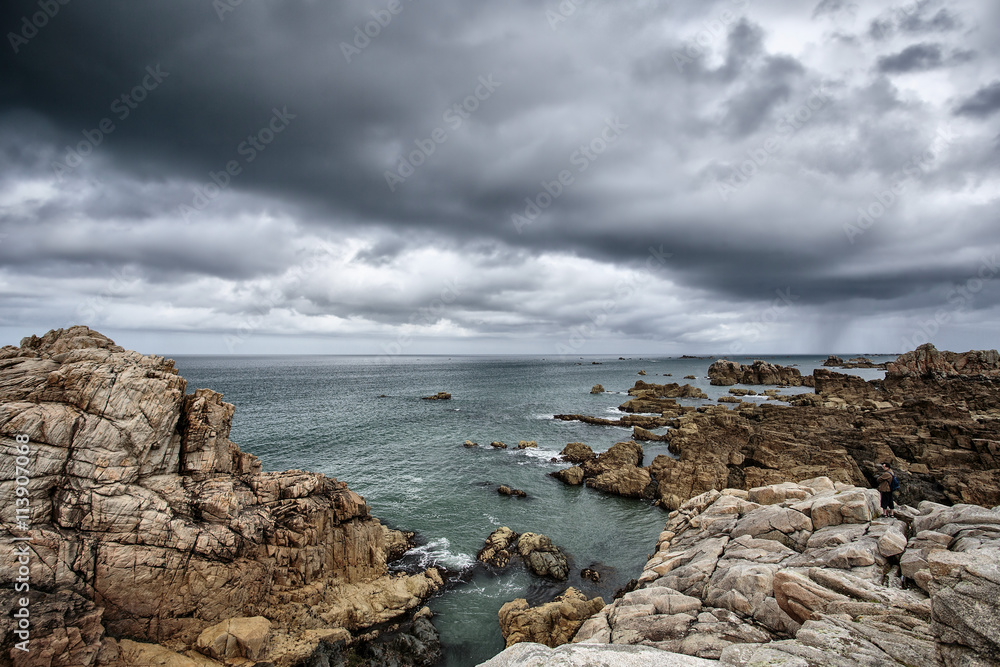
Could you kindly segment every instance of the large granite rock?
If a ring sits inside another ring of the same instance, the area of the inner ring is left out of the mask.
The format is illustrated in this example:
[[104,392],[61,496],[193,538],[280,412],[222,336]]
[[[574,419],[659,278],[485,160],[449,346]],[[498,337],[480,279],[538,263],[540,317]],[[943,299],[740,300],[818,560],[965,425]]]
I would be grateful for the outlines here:
[[538,576],[545,577],[558,581],[564,581],[568,578],[569,572],[568,558],[546,535],[527,532],[520,536],[517,542],[517,549],[529,570]]
[[718,667],[717,661],[699,659],[680,654],[674,654],[648,647],[627,645],[591,645],[583,644],[563,645],[553,649],[541,644],[533,643],[517,643],[488,661],[481,663],[480,667],[689,667]]
[[[913,524],[878,516],[878,493],[820,477],[797,484],[785,483],[755,489],[710,491],[689,500],[671,514],[653,555],[633,589],[584,622],[574,638],[574,643],[603,645],[637,644],[719,661],[724,665],[836,665],[847,667],[902,664],[935,666],[994,665],[1000,660],[1000,560],[1000,508],[988,509],[969,505],[949,507],[927,502],[906,511]],[[918,557],[901,573],[920,586],[903,586],[900,568],[912,551]]]
[[634,387],[629,389],[628,394],[635,397],[618,406],[620,410],[627,413],[673,413],[678,411],[679,407],[674,398],[707,398],[706,394],[698,388],[688,384],[682,385],[675,383],[661,385],[648,383],[640,380],[636,382]]
[[938,351],[933,344],[928,343],[900,356],[893,362],[887,363],[887,376],[901,377],[918,376],[977,376],[1000,377],[1000,354],[995,350],[981,350],[958,353],[947,351]]
[[605,603],[601,597],[589,599],[582,593],[571,586],[550,602],[532,608],[523,597],[504,604],[498,614],[501,631],[508,647],[521,642],[534,642],[553,647],[568,643],[585,620],[602,609]]
[[537,576],[563,581],[567,579],[569,574],[569,566],[567,557],[547,536],[535,533],[527,532],[520,535],[507,527],[500,527],[492,532],[487,538],[483,547],[477,555],[477,560],[497,568],[502,569],[506,567],[515,553],[520,555],[526,567]]
[[[276,646],[307,658],[320,642],[302,639],[301,631],[337,628],[358,631],[399,617],[444,585],[436,569],[410,576],[388,574],[389,531],[370,515],[365,500],[335,479],[307,472],[262,473],[259,460],[228,440],[234,408],[208,388],[190,393],[171,360],[127,351],[85,326],[25,338],[21,346],[0,349],[0,440],[7,450],[27,436],[31,472],[27,498],[31,513],[28,530],[15,524],[13,513],[5,513],[0,523],[5,539],[25,535],[32,586],[32,649],[52,665],[89,666],[111,650],[106,638],[124,637],[192,649],[206,628],[238,618],[265,617],[271,624],[268,659],[277,658]],[[18,563],[11,558],[0,563],[0,604],[11,609]],[[0,458],[0,494],[13,498],[16,484],[15,456]],[[11,651],[15,636],[3,631],[0,646],[5,656]]]
[[802,376],[798,369],[769,363],[761,360],[755,360],[750,366],[723,359],[715,362],[707,369],[711,385],[724,386],[729,386],[737,384],[791,386],[812,386],[812,376]]

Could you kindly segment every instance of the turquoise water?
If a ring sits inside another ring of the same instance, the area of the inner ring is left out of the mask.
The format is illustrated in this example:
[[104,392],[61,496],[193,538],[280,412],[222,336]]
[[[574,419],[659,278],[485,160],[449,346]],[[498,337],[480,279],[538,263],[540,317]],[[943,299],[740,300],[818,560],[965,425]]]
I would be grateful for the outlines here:
[[[614,418],[634,381],[692,383],[712,398],[680,402],[695,405],[711,403],[729,389],[710,386],[706,373],[712,359],[655,359],[504,357],[400,357],[298,356],[177,356],[177,366],[190,391],[204,386],[220,392],[237,407],[230,439],[261,459],[265,470],[306,469],[337,477],[366,498],[374,515],[392,527],[416,531],[424,544],[407,559],[467,572],[464,580],[430,602],[445,648],[444,665],[465,666],[480,663],[504,649],[496,615],[503,603],[524,596],[533,604],[550,599],[569,585],[610,602],[614,591],[639,574],[665,522],[667,513],[643,501],[623,499],[581,487],[568,487],[547,475],[567,465],[550,461],[569,442],[582,441],[598,452],[629,438],[632,430],[553,420],[554,413],[580,413]],[[473,567],[475,555],[489,533],[501,524],[520,532],[543,532],[571,556],[571,580],[557,584],[527,574],[517,560],[502,574]],[[797,364],[805,375],[826,357],[766,357],[776,363]],[[502,483],[528,492],[527,499],[501,497],[495,490]],[[664,443],[643,443],[647,463],[667,449]],[[587,566],[602,572],[600,584],[581,579],[579,571]],[[424,401],[419,398],[442,391],[453,393],[451,401]],[[516,450],[518,440],[537,440],[538,450]],[[590,388],[599,382],[612,394],[590,395]],[[501,452],[488,447],[496,439],[512,448]],[[881,377],[881,371],[851,371],[868,378]],[[466,438],[480,443],[480,448],[464,448]]]

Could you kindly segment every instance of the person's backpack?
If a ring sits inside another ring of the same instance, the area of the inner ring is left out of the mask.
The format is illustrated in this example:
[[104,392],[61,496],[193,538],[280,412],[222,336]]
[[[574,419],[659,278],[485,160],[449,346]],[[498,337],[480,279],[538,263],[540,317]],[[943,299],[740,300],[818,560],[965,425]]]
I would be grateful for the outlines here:
[[898,479],[894,474],[890,486],[890,491],[893,492],[897,491],[901,487]]

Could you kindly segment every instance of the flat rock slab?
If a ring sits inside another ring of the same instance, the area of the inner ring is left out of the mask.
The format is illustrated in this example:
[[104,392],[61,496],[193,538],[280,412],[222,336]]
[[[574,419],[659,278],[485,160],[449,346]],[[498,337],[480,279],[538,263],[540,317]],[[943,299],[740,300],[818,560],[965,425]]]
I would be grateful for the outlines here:
[[479,665],[479,667],[718,667],[720,662],[672,653],[653,648],[629,645],[597,645],[577,644],[563,645],[553,650],[541,644],[519,643],[507,649],[490,660]]

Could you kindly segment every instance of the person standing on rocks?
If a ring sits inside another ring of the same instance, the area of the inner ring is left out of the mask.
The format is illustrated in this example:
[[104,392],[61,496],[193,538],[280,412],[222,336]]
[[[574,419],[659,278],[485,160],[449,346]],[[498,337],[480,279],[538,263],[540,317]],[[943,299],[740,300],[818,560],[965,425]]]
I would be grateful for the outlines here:
[[894,517],[893,485],[893,481],[895,477],[888,462],[882,462],[883,473],[877,479],[878,487],[881,497],[882,516]]

